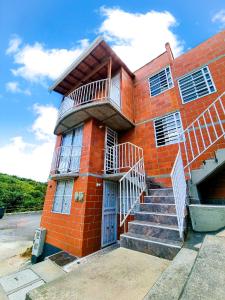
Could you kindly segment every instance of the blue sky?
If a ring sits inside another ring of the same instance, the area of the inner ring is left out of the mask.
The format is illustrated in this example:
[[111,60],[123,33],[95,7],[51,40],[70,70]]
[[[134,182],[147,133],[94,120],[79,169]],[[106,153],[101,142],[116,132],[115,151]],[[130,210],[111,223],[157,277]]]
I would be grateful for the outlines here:
[[144,1],[84,1],[34,0],[30,1],[22,0],[0,1],[0,101],[1,105],[0,114],[0,172],[19,175],[45,181],[48,175],[54,142],[54,137],[52,133],[56,116],[56,108],[59,104],[60,98],[56,93],[49,94],[48,87],[57,77],[82,51],[97,35],[102,34],[132,70],[139,67],[157,55],[164,51],[164,44],[169,40],[175,54],[178,55],[197,45],[224,28],[225,22],[225,6],[223,0],[205,1],[178,1]]

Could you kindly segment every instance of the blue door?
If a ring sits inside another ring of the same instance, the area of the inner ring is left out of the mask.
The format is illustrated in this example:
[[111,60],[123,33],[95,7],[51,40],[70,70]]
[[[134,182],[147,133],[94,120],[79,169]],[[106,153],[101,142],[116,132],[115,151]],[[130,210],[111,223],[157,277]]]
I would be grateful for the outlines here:
[[118,186],[117,182],[108,181],[104,181],[103,190],[103,203],[102,224],[102,247],[109,245],[116,242],[117,240],[117,206],[118,190]]

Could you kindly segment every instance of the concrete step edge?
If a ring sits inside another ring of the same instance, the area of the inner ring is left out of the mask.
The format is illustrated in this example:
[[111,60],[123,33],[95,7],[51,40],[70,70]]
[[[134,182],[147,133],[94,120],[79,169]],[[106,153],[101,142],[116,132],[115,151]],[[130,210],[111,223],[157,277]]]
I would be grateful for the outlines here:
[[175,204],[171,203],[157,203],[153,202],[155,203],[140,203],[140,205],[162,205],[160,206],[170,205],[175,206]]
[[159,228],[171,230],[178,231],[179,233],[179,231],[178,227],[170,227],[169,225],[165,224],[165,225],[163,224],[151,222],[139,221],[138,220],[136,221],[137,220],[129,222],[129,224],[133,224],[143,226],[145,226]]
[[153,212],[143,211],[139,211],[141,212],[137,212],[134,214],[141,214],[156,215],[169,216],[173,217],[177,217],[177,215],[175,214],[169,214],[165,213]]
[[125,238],[137,240],[149,243],[157,244],[165,246],[175,248],[180,249],[183,247],[176,245],[172,244],[163,242],[161,242],[159,238],[159,241],[154,240],[151,240],[149,237],[148,239],[137,237],[133,235],[132,236],[125,234],[123,234],[119,236],[121,237],[119,238],[123,237]]

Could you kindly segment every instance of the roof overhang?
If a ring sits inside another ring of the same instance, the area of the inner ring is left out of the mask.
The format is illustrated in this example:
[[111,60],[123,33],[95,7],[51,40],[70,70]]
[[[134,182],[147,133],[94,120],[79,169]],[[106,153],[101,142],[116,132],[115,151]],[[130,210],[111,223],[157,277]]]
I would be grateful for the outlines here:
[[[50,91],[54,91],[59,93],[63,95],[67,95],[71,91],[77,86],[87,83],[84,79],[88,77],[88,82],[108,77],[107,76],[107,71],[108,73],[107,64],[104,64],[104,62],[111,57],[112,63],[112,74],[116,73],[122,66],[133,79],[134,75],[125,64],[105,41],[102,37],[98,37],[78,58],[76,61],[69,66],[66,70],[55,82],[49,89]],[[102,64],[102,68],[97,70],[97,72],[92,72]],[[90,77],[89,75],[93,73]]]

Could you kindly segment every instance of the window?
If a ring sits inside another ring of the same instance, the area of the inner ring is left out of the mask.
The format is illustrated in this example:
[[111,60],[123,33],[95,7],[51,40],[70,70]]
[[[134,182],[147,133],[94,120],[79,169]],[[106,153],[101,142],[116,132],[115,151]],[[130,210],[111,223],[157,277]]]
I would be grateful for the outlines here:
[[80,165],[80,161],[82,146],[83,130],[83,126],[80,126],[69,132],[65,135],[63,137],[61,145],[59,154],[58,167],[58,173],[60,173],[79,172]]
[[173,81],[172,79],[170,67],[169,66],[162,70],[158,73],[150,77],[149,80],[150,92],[151,96],[155,96],[168,89],[172,87],[173,87]]
[[178,80],[179,87],[181,96],[183,103],[186,103],[212,93],[216,91],[215,86],[212,79],[208,66],[206,66],[201,69],[190,74],[189,74],[182,78]]
[[182,130],[182,126],[181,121],[180,114],[181,113],[178,112],[171,114],[164,116],[166,117],[159,118],[154,121],[154,127],[155,131],[156,145],[158,146],[162,146],[177,143],[178,141],[178,135]]
[[66,214],[70,214],[71,202],[72,198],[73,182],[72,180],[68,181],[58,181],[55,194],[54,200],[53,207],[52,211],[58,213]]

